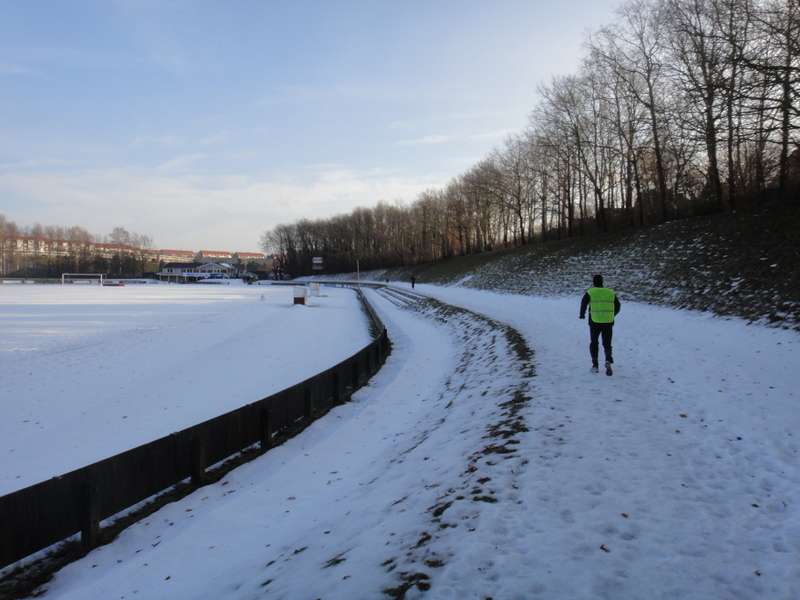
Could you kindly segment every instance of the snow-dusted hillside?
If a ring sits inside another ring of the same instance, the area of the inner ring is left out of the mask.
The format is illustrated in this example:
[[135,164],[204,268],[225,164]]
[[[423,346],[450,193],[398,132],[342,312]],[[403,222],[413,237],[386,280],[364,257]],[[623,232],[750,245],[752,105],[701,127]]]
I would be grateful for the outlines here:
[[755,211],[741,211],[670,222],[657,227],[629,230],[603,236],[574,238],[456,258],[439,263],[369,273],[365,276],[382,282],[385,278],[409,280],[413,273],[419,283],[434,283],[440,285],[459,285],[473,289],[548,297],[570,297],[580,293],[590,281],[592,273],[602,273],[624,299],[655,305],[706,311],[775,327],[800,329],[800,229],[796,226],[800,215],[800,204]]

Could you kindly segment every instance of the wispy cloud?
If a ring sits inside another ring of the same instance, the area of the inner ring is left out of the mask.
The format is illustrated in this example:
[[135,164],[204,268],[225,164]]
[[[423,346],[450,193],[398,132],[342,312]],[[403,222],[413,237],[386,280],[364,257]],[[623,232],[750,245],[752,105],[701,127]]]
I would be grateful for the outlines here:
[[454,142],[458,142],[492,140],[500,140],[518,131],[510,128],[509,129],[497,130],[472,134],[446,135],[430,135],[415,139],[401,140],[397,141],[395,145],[402,146],[433,145]]
[[519,133],[520,129],[501,129],[503,130],[498,130],[475,134],[467,137],[472,140],[478,141],[482,140],[501,139],[505,138],[516,133]]
[[214,145],[231,140],[232,135],[230,131],[221,131],[214,134],[206,136],[199,141],[199,144],[205,146],[210,145]]
[[401,146],[426,145],[430,145],[446,143],[453,140],[450,136],[442,135],[429,135],[421,138],[409,140],[401,140],[395,143]]
[[202,153],[193,153],[191,154],[182,154],[162,164],[157,169],[161,171],[178,170],[183,170],[204,159],[209,155]]
[[397,96],[402,92],[398,90],[393,90],[377,84],[352,82],[328,84],[310,85],[274,85],[251,103],[255,107],[266,107],[281,105],[332,100],[355,101],[383,101]]
[[25,160],[13,163],[0,163],[0,170],[23,170],[38,169],[50,167],[75,167],[83,164],[83,161],[58,158],[54,159],[46,158]]
[[27,75],[34,74],[34,71],[29,68],[16,63],[5,61],[0,61],[0,73],[4,74],[15,75]]
[[186,145],[186,140],[179,136],[168,134],[164,135],[140,134],[135,137],[131,143],[131,146],[155,145],[156,146],[176,148],[174,147],[181,147]]
[[414,119],[396,120],[389,124],[389,129],[408,130],[423,128],[431,129],[436,126],[453,126],[454,123],[460,123],[464,124],[477,123],[494,119],[502,115],[506,111],[483,109],[479,110],[448,112],[443,113],[439,112],[433,112],[425,115],[421,115]]
[[[118,226],[151,236],[157,246],[193,250],[212,245],[223,249],[247,251],[257,251],[261,234],[281,223],[292,222],[300,218],[316,219],[347,212],[359,206],[373,206],[379,201],[409,200],[429,187],[442,184],[444,180],[420,179],[407,173],[386,171],[381,169],[361,170],[347,165],[329,164],[297,166],[292,169],[269,174],[257,179],[246,175],[211,175],[179,172],[180,160],[200,160],[204,155],[188,155],[175,158],[175,165],[158,169],[122,168],[58,171],[43,170],[0,174],[0,194],[16,203],[36,207],[35,212],[26,208],[26,219],[47,224],[78,224],[101,236]],[[32,224],[7,210],[5,217],[22,225]]]

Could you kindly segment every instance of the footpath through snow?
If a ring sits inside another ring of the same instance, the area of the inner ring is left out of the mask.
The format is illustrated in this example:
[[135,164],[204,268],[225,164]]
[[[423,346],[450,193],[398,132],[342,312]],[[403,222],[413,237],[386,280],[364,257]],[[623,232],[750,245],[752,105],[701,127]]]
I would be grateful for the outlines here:
[[117,540],[62,570],[45,588],[44,598],[341,599],[407,598],[480,599],[753,599],[788,600],[800,597],[800,438],[798,400],[800,337],[797,333],[746,326],[741,322],[623,302],[615,334],[615,376],[589,374],[587,326],[578,317],[578,299],[546,299],[423,286],[421,290],[439,300],[396,301],[371,290],[370,296],[388,328],[394,348],[381,372],[345,406],[339,407],[296,438],[126,530]]

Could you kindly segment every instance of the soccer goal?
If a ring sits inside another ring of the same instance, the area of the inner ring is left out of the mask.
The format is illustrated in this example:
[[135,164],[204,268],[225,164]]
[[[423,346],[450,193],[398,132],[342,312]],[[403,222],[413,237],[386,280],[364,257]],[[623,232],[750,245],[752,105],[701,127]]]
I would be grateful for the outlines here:
[[61,278],[62,280],[62,284],[92,284],[103,285],[104,279],[104,274],[72,273],[64,273]]

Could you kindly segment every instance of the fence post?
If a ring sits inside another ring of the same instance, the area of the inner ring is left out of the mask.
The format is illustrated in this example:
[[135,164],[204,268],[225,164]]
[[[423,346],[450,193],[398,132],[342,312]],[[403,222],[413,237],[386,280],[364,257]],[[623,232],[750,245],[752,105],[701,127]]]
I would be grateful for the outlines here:
[[358,388],[359,376],[360,376],[359,369],[359,362],[357,358],[352,362],[351,381],[352,387],[354,390]]
[[312,385],[307,385],[303,387],[303,400],[304,418],[307,427],[312,421],[313,415],[313,406]]
[[340,383],[340,377],[338,371],[336,371],[331,374],[331,392],[332,402],[334,406],[342,404],[341,400]]
[[97,487],[92,481],[85,481],[81,487],[81,540],[84,545],[90,548],[94,548],[99,545],[100,531],[99,504],[99,495]]
[[192,437],[190,443],[191,478],[192,483],[196,485],[201,485],[206,482],[205,461],[205,441],[197,437]]
[[273,421],[271,407],[271,399],[267,397],[261,405],[260,418],[260,435],[261,433],[260,445],[262,450],[266,450],[273,447]]

